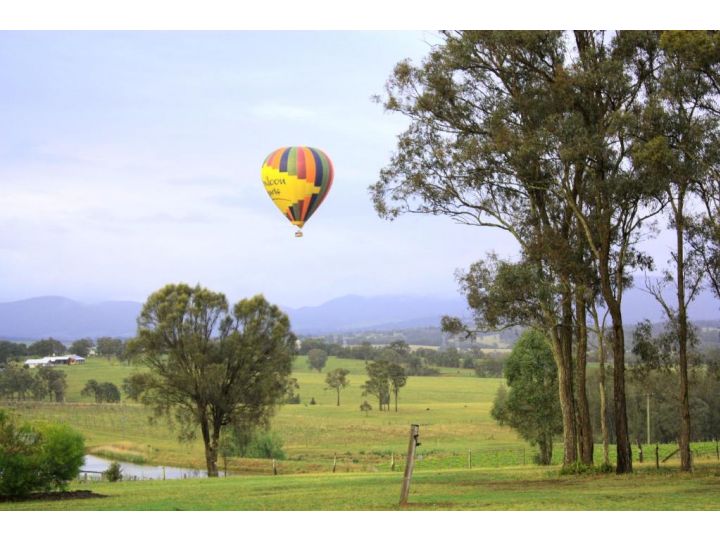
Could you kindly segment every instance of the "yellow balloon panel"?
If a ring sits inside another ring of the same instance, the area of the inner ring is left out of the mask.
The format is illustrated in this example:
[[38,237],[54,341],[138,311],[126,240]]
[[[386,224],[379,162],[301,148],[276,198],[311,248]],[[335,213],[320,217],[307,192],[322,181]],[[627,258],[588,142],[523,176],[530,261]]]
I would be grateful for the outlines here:
[[268,194],[279,209],[293,224],[301,228],[324,200],[332,184],[334,171],[332,163],[325,153],[317,149],[309,147],[283,147],[272,152],[265,160],[261,168],[261,178]]

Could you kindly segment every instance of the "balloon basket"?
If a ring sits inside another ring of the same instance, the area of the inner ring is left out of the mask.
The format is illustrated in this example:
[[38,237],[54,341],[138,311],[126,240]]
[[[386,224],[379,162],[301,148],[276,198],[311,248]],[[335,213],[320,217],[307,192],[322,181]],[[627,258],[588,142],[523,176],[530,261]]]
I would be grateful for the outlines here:
[[299,238],[302,237],[303,237],[303,235],[302,231],[299,230],[295,232],[295,237]]

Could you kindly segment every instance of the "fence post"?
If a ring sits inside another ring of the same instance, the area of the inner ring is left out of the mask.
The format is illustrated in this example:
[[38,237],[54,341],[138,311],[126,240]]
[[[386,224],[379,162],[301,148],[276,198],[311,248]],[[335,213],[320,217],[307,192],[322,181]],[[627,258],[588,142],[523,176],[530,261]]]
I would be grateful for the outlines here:
[[417,439],[419,435],[419,425],[415,424],[412,424],[410,430],[410,434],[405,468],[402,486],[401,490],[400,505],[406,505],[408,500],[410,484],[414,466],[416,448],[419,443]]
[[720,462],[720,443],[717,438],[716,441],[716,452],[717,458]]
[[656,469],[659,469],[659,461],[660,463],[659,456],[659,445],[660,444],[656,443],[655,451]]
[[276,464],[276,460],[274,458],[272,461],[272,465],[273,475],[277,475],[278,473]]
[[332,472],[334,473],[336,472],[337,456],[335,452],[333,461]]
[[395,465],[394,452],[391,452],[391,461],[390,465],[391,471],[395,471]]

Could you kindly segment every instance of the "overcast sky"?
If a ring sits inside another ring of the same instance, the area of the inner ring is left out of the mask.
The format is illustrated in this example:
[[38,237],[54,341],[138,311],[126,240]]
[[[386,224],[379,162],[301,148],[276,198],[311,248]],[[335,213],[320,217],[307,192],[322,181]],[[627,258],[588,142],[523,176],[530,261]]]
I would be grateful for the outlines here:
[[[457,225],[442,217],[411,216],[388,222],[376,216],[367,191],[389,159],[406,121],[371,101],[372,95],[381,93],[395,63],[403,58],[423,59],[436,35],[428,32],[158,32],[146,33],[0,32],[0,74],[0,302],[51,294],[82,300],[142,300],[168,282],[199,283],[227,294],[231,300],[261,292],[274,302],[287,306],[316,305],[340,295],[414,294],[447,297],[457,294],[454,273],[493,249],[506,257],[516,253],[516,244],[503,232]],[[261,162],[270,151],[289,144],[321,147],[335,163],[335,181],[326,201],[304,228],[305,236],[300,239],[266,194],[259,177]]]

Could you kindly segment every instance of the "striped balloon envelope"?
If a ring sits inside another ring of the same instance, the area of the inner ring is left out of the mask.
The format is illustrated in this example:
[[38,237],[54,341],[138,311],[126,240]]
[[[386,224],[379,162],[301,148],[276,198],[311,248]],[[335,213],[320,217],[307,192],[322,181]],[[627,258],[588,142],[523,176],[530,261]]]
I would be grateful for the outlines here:
[[[301,229],[323,202],[332,186],[333,178],[333,166],[328,156],[319,149],[301,146],[279,148],[268,155],[261,168],[261,178],[268,194],[275,204],[291,223]],[[295,236],[303,236],[299,229]]]

